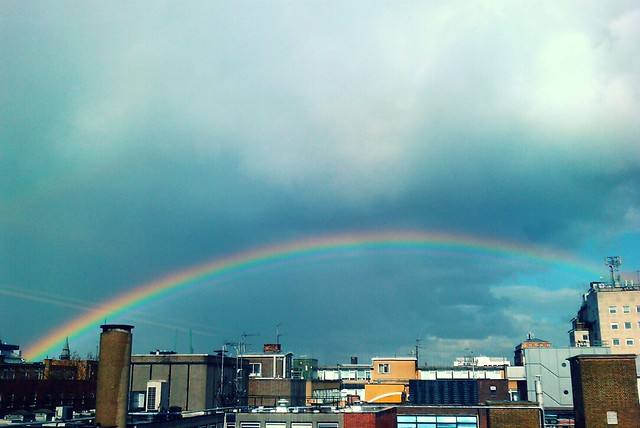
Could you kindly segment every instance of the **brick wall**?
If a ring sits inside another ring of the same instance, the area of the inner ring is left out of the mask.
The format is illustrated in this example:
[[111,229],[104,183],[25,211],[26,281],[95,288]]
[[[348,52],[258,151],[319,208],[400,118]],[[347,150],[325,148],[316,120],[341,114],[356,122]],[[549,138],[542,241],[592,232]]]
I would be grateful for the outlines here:
[[378,412],[356,413],[344,413],[344,428],[396,428],[396,408],[391,408]]
[[488,412],[488,426],[492,428],[540,428],[540,411],[534,408],[526,409],[513,407],[515,408],[490,408]]
[[249,405],[264,406],[273,406],[277,405],[279,399],[286,399],[289,406],[302,406],[306,405],[306,380],[282,379],[272,379],[250,378],[248,386],[248,401]]
[[617,417],[617,427],[636,427],[640,418],[640,407],[636,382],[636,360],[635,355],[579,355],[571,358],[570,357],[574,404],[576,415],[576,428],[611,426],[607,424],[607,412],[614,412]]

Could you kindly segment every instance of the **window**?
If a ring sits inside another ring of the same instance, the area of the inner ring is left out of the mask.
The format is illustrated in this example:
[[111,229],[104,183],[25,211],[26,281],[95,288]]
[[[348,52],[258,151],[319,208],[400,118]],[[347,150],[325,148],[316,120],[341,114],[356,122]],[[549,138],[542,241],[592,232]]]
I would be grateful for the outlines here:
[[623,313],[630,313],[630,307],[628,306],[623,306]]
[[629,346],[633,346],[634,344],[634,340],[629,338],[627,338],[626,341],[626,345]]
[[582,336],[582,340],[585,341],[587,341],[589,338],[588,334],[583,334]]
[[378,373],[382,374],[386,374],[390,373],[390,367],[389,363],[379,363],[378,366]]
[[620,344],[620,339],[618,338],[613,338],[612,341],[612,345],[615,346],[619,346]]
[[473,415],[421,415],[417,416],[411,415],[397,415],[397,427],[400,428],[477,428],[478,424],[477,417]]
[[619,328],[618,323],[611,323],[611,329],[616,330]]
[[261,376],[261,363],[251,363],[249,364],[250,368],[249,375],[253,377],[257,377]]
[[630,322],[625,322],[624,324],[624,328],[627,329],[631,329],[632,327],[632,323]]
[[613,314],[617,313],[617,309],[616,306],[609,306],[609,313]]
[[636,312],[639,313],[640,313],[640,305],[637,305],[636,308]]

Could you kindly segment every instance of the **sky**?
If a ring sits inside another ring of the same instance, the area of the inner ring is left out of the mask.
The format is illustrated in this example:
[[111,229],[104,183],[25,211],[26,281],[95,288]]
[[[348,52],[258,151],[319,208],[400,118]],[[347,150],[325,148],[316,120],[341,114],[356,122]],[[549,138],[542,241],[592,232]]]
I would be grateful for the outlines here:
[[[468,354],[512,357],[515,346],[531,333],[558,346],[568,346],[568,331],[590,282],[611,277],[603,257],[621,256],[620,278],[638,283],[640,263],[640,4],[633,1],[452,2],[413,1],[65,2],[0,1],[0,340],[27,348],[95,308],[145,284],[202,265],[271,246],[326,237],[380,234],[441,234],[456,242],[492,242],[493,246],[358,249],[260,266],[221,277],[209,276],[101,321],[133,325],[133,352],[142,353],[157,349],[207,353],[244,337],[249,351],[260,351],[263,343],[281,342],[284,351],[318,358],[321,365],[348,362],[350,357],[407,356],[419,349],[420,364],[444,364]],[[101,322],[69,338],[70,348],[82,356],[96,353]],[[48,355],[57,357],[61,342]]]

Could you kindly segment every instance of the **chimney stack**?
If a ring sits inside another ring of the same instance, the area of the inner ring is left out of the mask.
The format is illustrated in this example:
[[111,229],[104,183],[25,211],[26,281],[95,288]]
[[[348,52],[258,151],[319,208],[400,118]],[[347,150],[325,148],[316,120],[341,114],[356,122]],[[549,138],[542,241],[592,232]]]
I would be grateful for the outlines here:
[[100,338],[100,343],[96,398],[96,411],[95,424],[104,428],[111,427],[126,428],[127,424],[129,385],[132,339],[131,331],[134,327],[130,325],[118,324],[101,324],[102,332]]

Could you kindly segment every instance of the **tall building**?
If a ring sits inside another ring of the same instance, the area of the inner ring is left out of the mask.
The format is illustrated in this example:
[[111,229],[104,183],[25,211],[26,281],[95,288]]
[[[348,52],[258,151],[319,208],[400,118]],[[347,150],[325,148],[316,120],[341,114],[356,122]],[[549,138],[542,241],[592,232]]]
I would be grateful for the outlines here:
[[615,282],[608,284],[601,282],[591,282],[588,292],[583,295],[582,304],[576,316],[572,321],[572,328],[569,332],[571,346],[579,347],[600,346],[610,346],[612,354],[640,354],[640,285]]

